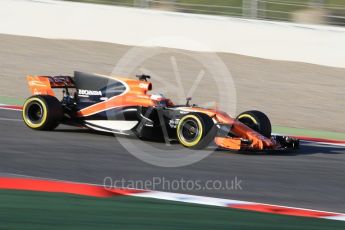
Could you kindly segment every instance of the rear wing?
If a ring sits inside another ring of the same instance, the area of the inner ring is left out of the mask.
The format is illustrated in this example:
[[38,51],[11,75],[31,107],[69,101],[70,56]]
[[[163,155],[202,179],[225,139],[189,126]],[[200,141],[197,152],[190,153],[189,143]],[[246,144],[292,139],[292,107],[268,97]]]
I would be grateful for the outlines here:
[[30,90],[33,95],[48,95],[55,96],[54,91],[51,89],[56,88],[75,88],[75,85],[72,77],[68,76],[27,76],[27,79]]

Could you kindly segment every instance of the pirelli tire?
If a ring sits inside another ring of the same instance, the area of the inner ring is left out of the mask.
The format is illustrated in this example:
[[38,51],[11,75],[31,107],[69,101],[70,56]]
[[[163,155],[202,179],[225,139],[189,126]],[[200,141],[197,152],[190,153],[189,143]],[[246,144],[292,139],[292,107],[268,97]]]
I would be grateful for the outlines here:
[[54,130],[58,126],[61,121],[63,117],[63,109],[60,101],[56,98],[52,96],[48,95],[36,95],[28,98],[25,102],[23,106],[22,115],[24,123],[30,128],[36,130]]
[[177,138],[181,145],[188,148],[197,149],[202,149],[208,146],[212,142],[213,142],[218,130],[211,117],[204,114],[198,113],[191,113],[183,116],[180,120],[177,126]]
[[247,111],[242,113],[238,115],[236,119],[250,128],[264,136],[270,139],[272,130],[271,123],[268,117],[263,112],[255,110],[250,110],[252,111]]

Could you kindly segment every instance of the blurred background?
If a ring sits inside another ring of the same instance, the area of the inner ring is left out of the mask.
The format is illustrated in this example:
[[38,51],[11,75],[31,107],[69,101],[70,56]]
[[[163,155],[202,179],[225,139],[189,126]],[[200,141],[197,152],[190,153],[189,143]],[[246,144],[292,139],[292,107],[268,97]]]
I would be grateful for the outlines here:
[[341,26],[345,26],[345,0],[257,0],[174,0],[66,0],[68,1],[72,1],[107,4],[132,7],[148,8],[171,11],[199,14],[222,15],[245,18],[267,20],[288,21],[300,23],[315,24],[325,24]]

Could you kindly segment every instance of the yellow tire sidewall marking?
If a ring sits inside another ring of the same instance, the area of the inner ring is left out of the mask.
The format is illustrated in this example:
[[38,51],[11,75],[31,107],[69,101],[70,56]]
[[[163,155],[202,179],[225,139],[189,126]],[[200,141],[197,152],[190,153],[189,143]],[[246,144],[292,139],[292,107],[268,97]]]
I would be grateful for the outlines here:
[[254,123],[254,124],[258,125],[258,123],[256,119],[252,116],[248,114],[243,114],[239,116],[238,119],[238,120],[242,118],[247,118],[251,119]]
[[[36,128],[40,128],[46,121],[47,117],[47,113],[48,111],[45,103],[42,99],[35,97],[36,98],[31,98],[26,101],[23,107],[22,113],[24,121],[29,127],[34,129]],[[29,103],[33,102],[35,101],[39,102],[39,103],[42,107],[43,117],[40,123],[36,124],[32,123],[26,116],[26,107],[27,107]]]
[[[200,120],[197,116],[193,115],[185,115],[179,122],[179,124],[177,128],[177,133],[178,139],[182,145],[189,147],[192,147],[198,144],[200,141],[202,137],[203,133],[203,126]],[[182,126],[181,124],[187,119],[188,119],[191,118],[196,121],[199,127],[199,132],[198,136],[194,141],[190,142],[186,141],[181,135],[181,130]]]

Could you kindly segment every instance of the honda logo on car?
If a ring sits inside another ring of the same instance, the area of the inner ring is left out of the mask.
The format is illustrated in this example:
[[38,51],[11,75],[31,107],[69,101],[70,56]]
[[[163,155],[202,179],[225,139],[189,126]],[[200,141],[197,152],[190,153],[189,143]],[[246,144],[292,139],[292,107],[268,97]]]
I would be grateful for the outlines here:
[[89,90],[79,89],[78,92],[79,95],[83,95],[94,96],[102,96],[102,92],[100,91]]

